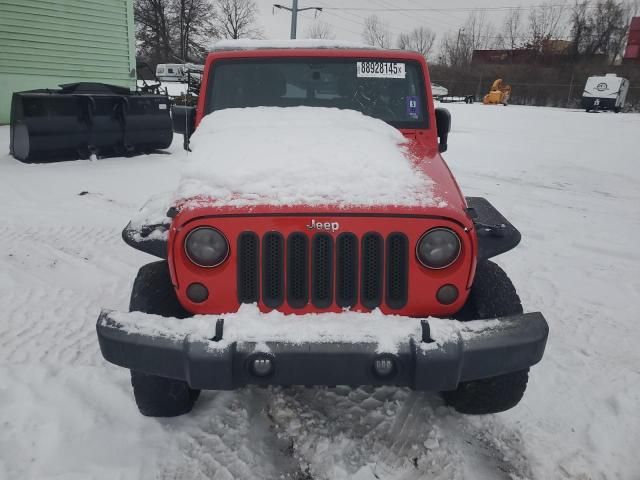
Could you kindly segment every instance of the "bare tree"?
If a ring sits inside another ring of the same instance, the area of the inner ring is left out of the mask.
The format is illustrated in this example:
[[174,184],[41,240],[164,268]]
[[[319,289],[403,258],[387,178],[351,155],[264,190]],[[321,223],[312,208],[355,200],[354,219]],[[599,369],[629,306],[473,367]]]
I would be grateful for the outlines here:
[[332,27],[332,26],[325,22],[319,21],[315,22],[306,29],[305,34],[306,38],[315,39],[327,39],[332,40],[336,38],[336,36]]
[[173,51],[172,46],[171,17],[170,11],[171,7],[170,0],[136,0],[134,4],[134,17],[136,24],[136,37],[139,47],[139,55],[144,58],[153,63],[165,62],[171,59]]
[[153,64],[177,61],[197,61],[201,59],[205,50],[204,46],[215,34],[213,23],[215,12],[210,0],[134,0],[134,14],[136,25],[136,39],[138,47],[138,56]]
[[219,36],[225,38],[233,39],[262,37],[261,31],[256,24],[256,19],[258,11],[257,6],[254,0],[217,0],[217,6],[216,24]]
[[390,48],[392,41],[392,37],[387,22],[383,23],[376,15],[371,15],[365,19],[362,37],[365,43],[382,48]]
[[572,53],[574,60],[587,59],[596,55],[605,55],[609,60],[614,61],[621,55],[628,31],[628,27],[633,11],[632,5],[612,0],[599,0],[595,4],[588,0],[576,3],[571,13],[571,19]]
[[589,5],[588,0],[580,2],[576,2],[570,14],[572,44],[570,48],[570,52],[573,58],[576,59],[581,55],[585,43],[587,42],[590,35],[587,17],[588,17],[587,12]]
[[542,51],[545,43],[549,40],[558,38],[563,32],[565,12],[565,6],[554,3],[548,2],[535,8],[532,8],[529,13],[529,26],[527,47],[538,51]]
[[587,31],[590,37],[585,49],[584,54],[588,55],[601,54],[606,56],[609,60],[614,61],[621,55],[626,42],[629,26],[632,15],[632,6],[625,3],[613,0],[600,0],[595,4],[595,8],[590,11],[590,15],[587,24]]
[[419,27],[408,33],[402,33],[398,38],[398,48],[405,50],[410,50],[417,51],[426,58],[430,53],[434,47],[436,35],[436,33],[425,27]]
[[216,36],[216,32],[214,27],[215,15],[215,11],[209,0],[173,0],[171,8],[177,45],[176,54],[182,61],[194,61],[203,55],[206,50],[206,45],[211,38]]
[[472,60],[474,50],[489,48],[494,45],[494,27],[487,19],[485,12],[474,12],[469,15],[464,26],[457,30],[448,32],[444,37],[441,43],[440,62],[447,65],[458,67],[468,66]]
[[512,9],[503,22],[503,29],[502,35],[504,44],[506,44],[506,47],[512,50],[516,49],[521,44],[522,28],[522,7],[517,7],[519,8]]

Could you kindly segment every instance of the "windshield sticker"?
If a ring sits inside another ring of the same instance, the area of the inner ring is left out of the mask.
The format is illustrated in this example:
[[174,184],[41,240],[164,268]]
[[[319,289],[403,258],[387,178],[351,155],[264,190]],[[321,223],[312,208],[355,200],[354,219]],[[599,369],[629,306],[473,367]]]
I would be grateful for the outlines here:
[[417,119],[419,116],[418,111],[419,113],[419,98],[416,96],[407,96],[406,98],[407,114],[410,118]]
[[365,62],[357,62],[357,77],[362,78],[390,78],[405,79],[405,63],[385,62],[367,61]]

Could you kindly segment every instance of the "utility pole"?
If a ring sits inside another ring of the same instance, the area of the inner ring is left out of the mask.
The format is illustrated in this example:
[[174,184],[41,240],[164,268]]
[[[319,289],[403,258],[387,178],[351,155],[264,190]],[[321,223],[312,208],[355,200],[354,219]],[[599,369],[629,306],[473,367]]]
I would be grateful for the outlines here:
[[316,10],[316,12],[322,12],[322,7],[314,7],[298,8],[298,0],[292,0],[292,7],[288,7],[280,4],[274,4],[273,7],[280,9],[284,9],[291,12],[291,28],[290,39],[296,39],[297,31],[297,22],[298,12],[309,10]]
[[461,35],[465,30],[466,29],[462,27],[460,28],[459,28],[456,45],[455,56],[456,56],[455,63],[458,63],[460,60],[460,52],[459,48]]
[[569,91],[567,99],[567,108],[570,108],[571,104],[572,90],[573,89],[574,73],[573,69],[572,68],[571,78],[570,80]]

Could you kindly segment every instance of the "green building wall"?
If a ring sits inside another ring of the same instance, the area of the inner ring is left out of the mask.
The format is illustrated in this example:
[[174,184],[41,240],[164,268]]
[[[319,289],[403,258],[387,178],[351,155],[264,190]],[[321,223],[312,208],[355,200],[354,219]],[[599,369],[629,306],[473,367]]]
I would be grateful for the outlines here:
[[135,38],[133,12],[133,0],[0,0],[0,124],[9,122],[11,96],[13,92],[42,88],[56,88],[60,84],[87,81],[107,83],[135,88]]

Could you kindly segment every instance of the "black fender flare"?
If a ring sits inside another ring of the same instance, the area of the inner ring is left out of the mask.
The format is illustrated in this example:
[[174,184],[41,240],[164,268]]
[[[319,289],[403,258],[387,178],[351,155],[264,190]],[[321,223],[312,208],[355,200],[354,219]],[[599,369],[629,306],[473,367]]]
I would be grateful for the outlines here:
[[170,224],[145,225],[141,226],[133,226],[130,221],[122,232],[122,237],[125,243],[134,248],[162,259],[167,259],[168,255],[167,250],[167,238]]
[[499,255],[515,248],[521,242],[521,234],[489,201],[481,197],[466,197],[468,207],[467,212],[474,222],[478,243],[478,260],[485,260]]

